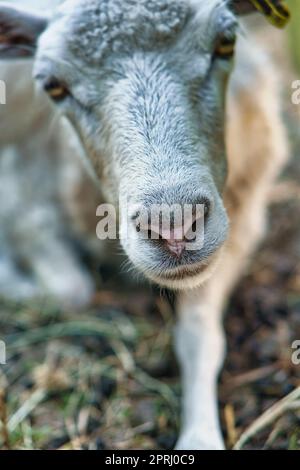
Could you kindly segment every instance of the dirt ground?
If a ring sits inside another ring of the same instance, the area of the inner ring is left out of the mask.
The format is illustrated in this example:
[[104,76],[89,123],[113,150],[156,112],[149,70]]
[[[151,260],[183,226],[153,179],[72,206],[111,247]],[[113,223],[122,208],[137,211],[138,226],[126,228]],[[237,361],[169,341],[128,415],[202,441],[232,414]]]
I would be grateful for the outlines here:
[[[0,447],[14,449],[171,449],[178,435],[180,412],[179,406],[180,388],[179,373],[171,346],[174,317],[172,306],[172,295],[141,285],[137,287],[127,286],[106,269],[94,273],[101,279],[102,288],[97,294],[93,306],[85,312],[62,311],[48,302],[20,305],[0,301],[0,332],[7,345],[7,365],[0,367],[0,420],[5,424],[0,427]],[[250,425],[255,425],[253,435],[242,446],[247,449],[300,449],[300,398],[282,404],[280,400],[300,385],[300,366],[292,363],[292,342],[300,339],[300,191],[298,182],[300,177],[300,121],[298,112],[287,107],[285,114],[292,142],[292,159],[271,197],[272,203],[267,237],[253,259],[248,271],[233,295],[225,317],[225,325],[228,342],[228,352],[224,370],[220,378],[220,414],[227,445],[230,449]],[[279,401],[279,406],[266,421],[264,412]]]

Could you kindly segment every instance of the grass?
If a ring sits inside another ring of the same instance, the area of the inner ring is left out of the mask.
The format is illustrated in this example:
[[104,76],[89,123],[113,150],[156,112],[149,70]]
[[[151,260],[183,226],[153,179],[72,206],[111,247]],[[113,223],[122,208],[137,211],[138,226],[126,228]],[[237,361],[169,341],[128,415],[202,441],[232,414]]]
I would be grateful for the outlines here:
[[[173,309],[168,299],[161,294],[142,287],[138,290],[126,289],[126,296],[115,287],[106,290],[87,312],[63,311],[48,303],[21,305],[0,301],[0,325],[1,337],[7,344],[7,365],[0,367],[0,444],[2,448],[17,449],[131,449],[172,448],[179,430],[180,404],[180,384],[177,366],[172,350]],[[290,406],[282,408],[280,400],[300,385],[299,367],[292,364],[290,347],[293,339],[300,338],[300,319],[298,313],[300,305],[299,286],[300,272],[295,257],[284,254],[284,267],[274,255],[276,236],[272,230],[272,246],[268,240],[232,300],[225,323],[229,340],[227,361],[220,382],[220,413],[228,447],[300,449],[300,413],[299,396],[289,402]],[[281,210],[277,206],[276,210],[277,222]],[[287,246],[292,246],[290,237]]]

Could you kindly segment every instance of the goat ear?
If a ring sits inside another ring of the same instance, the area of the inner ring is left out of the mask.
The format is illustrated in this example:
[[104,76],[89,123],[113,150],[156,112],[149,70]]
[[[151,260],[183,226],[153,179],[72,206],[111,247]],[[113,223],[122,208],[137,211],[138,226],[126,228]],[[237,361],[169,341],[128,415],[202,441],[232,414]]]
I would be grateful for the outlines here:
[[11,6],[7,3],[0,3],[0,59],[18,58],[27,57],[33,57],[36,49],[37,40],[40,35],[46,28],[48,23],[48,19],[44,17],[38,16],[20,9]]
[[265,16],[271,24],[277,27],[281,28],[285,27],[288,22],[290,18],[290,13],[288,8],[283,0],[229,0],[229,5],[232,10],[238,15],[245,15],[254,12],[259,12]]

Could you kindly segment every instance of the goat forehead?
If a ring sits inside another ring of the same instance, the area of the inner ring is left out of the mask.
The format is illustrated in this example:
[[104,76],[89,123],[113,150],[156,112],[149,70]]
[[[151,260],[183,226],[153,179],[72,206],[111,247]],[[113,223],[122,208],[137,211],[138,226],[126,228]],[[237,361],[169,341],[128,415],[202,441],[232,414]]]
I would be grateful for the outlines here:
[[191,12],[191,6],[187,0],[67,0],[60,9],[58,18],[66,23],[67,32],[66,39],[69,49],[79,57],[94,63],[98,62],[111,52],[126,52],[133,47],[148,49],[164,45],[183,29]]

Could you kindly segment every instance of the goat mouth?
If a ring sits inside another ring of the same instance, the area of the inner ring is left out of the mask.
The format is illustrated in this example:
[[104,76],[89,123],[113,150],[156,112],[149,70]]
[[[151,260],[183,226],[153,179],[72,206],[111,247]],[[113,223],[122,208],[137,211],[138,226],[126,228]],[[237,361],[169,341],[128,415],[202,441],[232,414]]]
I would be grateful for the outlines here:
[[198,287],[210,278],[217,267],[220,261],[223,251],[222,247],[219,250],[204,261],[193,265],[187,265],[175,268],[175,269],[161,273],[157,277],[151,276],[152,280],[162,286],[175,290],[179,290],[192,289]]
[[204,263],[198,264],[191,266],[186,265],[186,266],[179,267],[173,270],[168,272],[168,271],[160,275],[161,280],[162,279],[169,280],[184,280],[188,277],[191,277],[196,276],[204,272],[207,268],[209,263],[207,261],[204,265]]

